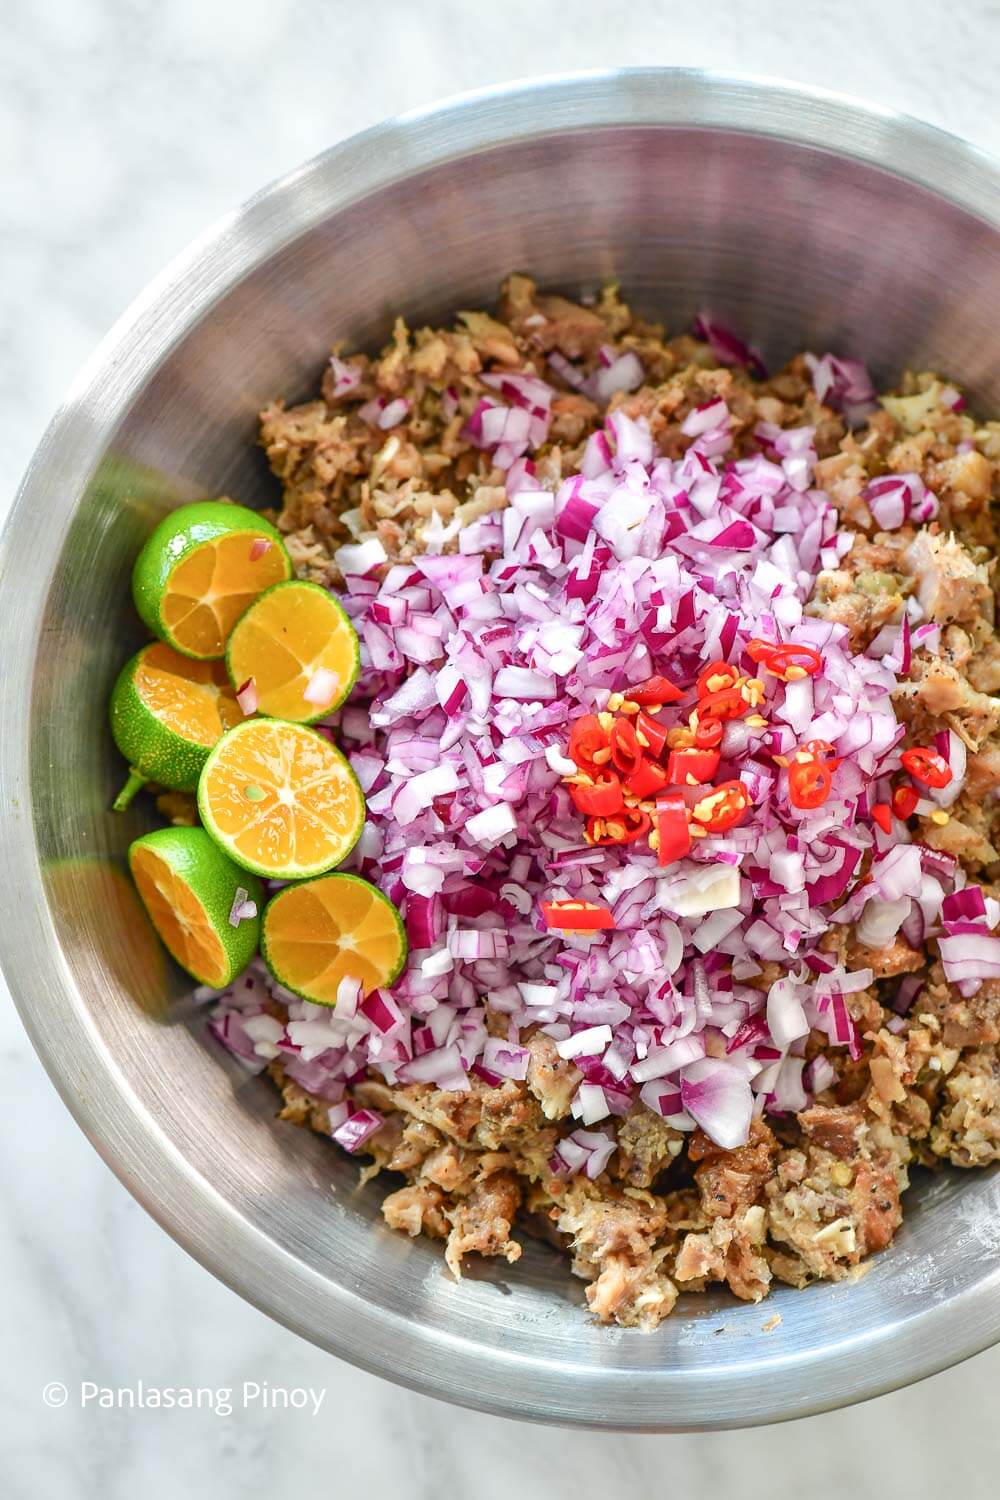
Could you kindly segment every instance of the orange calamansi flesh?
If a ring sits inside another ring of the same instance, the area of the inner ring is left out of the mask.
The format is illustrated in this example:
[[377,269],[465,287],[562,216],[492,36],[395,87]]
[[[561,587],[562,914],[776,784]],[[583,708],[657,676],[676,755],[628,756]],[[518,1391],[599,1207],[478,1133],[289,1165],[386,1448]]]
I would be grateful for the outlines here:
[[203,661],[183,656],[165,643],[157,642],[141,653],[137,662],[134,679],[136,690],[144,704],[159,721],[187,740],[206,746],[213,746],[225,731],[242,721],[244,717],[221,660]]
[[288,576],[285,554],[274,545],[252,558],[254,538],[241,531],[203,542],[181,559],[169,574],[162,599],[161,618],[170,635],[182,650],[203,657],[221,657],[235,623],[260,592]]

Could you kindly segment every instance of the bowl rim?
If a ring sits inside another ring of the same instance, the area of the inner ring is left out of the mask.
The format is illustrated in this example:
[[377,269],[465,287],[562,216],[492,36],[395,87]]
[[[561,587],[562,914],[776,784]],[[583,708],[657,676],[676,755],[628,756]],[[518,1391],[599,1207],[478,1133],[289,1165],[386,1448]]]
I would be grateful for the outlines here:
[[[405,177],[492,148],[579,129],[674,126],[765,136],[859,160],[912,182],[1000,229],[1000,163],[978,148],[909,116],[839,94],[771,79],[685,68],[635,68],[546,75],[469,92],[393,117],[333,146],[265,187],[194,240],[131,303],[82,369],[35,450],[0,538],[0,624],[14,641],[0,714],[0,860],[22,871],[14,920],[0,924],[0,962],[29,1037],[64,1102],[105,1162],[161,1226],[209,1271],[255,1306],[306,1339],[363,1368],[424,1393],[497,1414],[565,1425],[652,1432],[747,1426],[816,1413],[887,1392],[957,1363],[1000,1339],[1000,1265],[958,1293],[899,1323],[810,1352],[760,1362],[768,1377],[746,1391],[746,1369],[572,1369],[544,1359],[490,1350],[440,1329],[416,1328],[298,1262],[246,1219],[180,1157],[116,1071],[114,1059],[97,1037],[62,960],[45,899],[30,810],[29,723],[35,651],[51,579],[79,493],[143,380],[251,268],[326,218]],[[319,1296],[328,1308],[323,1328],[308,1319]],[[32,528],[29,518],[45,513],[47,527]]]

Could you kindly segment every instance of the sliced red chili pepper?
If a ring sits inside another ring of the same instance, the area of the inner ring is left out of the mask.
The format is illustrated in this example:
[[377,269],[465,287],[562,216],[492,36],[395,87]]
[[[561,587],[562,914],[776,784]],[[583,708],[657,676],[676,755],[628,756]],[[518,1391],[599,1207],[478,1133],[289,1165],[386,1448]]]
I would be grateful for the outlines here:
[[656,811],[657,821],[658,845],[657,853],[659,865],[667,865],[685,856],[690,850],[692,843],[688,811],[683,796],[679,793],[672,793],[658,798]]
[[740,780],[730,780],[713,788],[695,804],[691,811],[692,817],[711,832],[720,833],[727,831],[742,822],[750,805],[750,797],[747,787]]
[[813,809],[822,805],[829,797],[832,786],[832,771],[826,763],[815,761],[795,762],[789,767],[789,790],[790,799],[794,806],[803,809]]
[[712,717],[705,717],[700,714],[694,731],[695,745],[700,749],[715,749],[721,744],[723,733],[723,725],[719,719]]
[[605,770],[597,773],[593,786],[571,785],[569,789],[571,798],[578,810],[583,814],[604,817],[614,814],[624,806],[622,785],[615,771]]
[[666,704],[675,702],[684,696],[684,689],[679,688],[662,675],[654,675],[643,682],[626,690],[624,696],[629,700],[644,706],[655,704]]
[[635,726],[629,718],[618,718],[612,725],[609,742],[612,762],[622,774],[627,776],[636,770],[643,760],[643,751],[638,742]]
[[805,742],[800,746],[800,750],[806,752],[814,759],[825,760],[833,755],[834,747],[831,743],[821,739],[812,739]]
[[771,651],[760,660],[765,670],[787,681],[791,680],[790,673],[794,673],[795,678],[816,674],[822,666],[822,657],[816,649],[806,645],[799,645],[792,643],[785,643],[772,647]]
[[880,803],[874,805],[871,809],[871,815],[873,820],[884,833],[888,835],[892,833],[892,810],[888,804]]
[[776,643],[765,641],[759,638],[753,638],[748,643],[746,649],[747,653],[755,663],[762,663],[775,649]]
[[901,786],[894,789],[892,796],[892,808],[897,817],[904,821],[914,814],[919,800],[918,794],[914,788],[906,786]]
[[739,680],[740,674],[737,668],[723,660],[719,659],[708,664],[698,675],[696,683],[697,692],[700,699],[712,693],[734,687]]
[[640,709],[635,721],[637,737],[644,738],[647,742],[650,753],[655,757],[659,757],[665,748],[668,728]]
[[725,721],[741,717],[749,711],[750,704],[735,687],[704,695],[698,706],[699,717],[714,718]]
[[613,929],[616,923],[610,908],[600,904],[582,901],[560,900],[556,901],[544,901],[540,904],[547,927],[576,931],[592,931]]
[[684,786],[709,784],[714,776],[720,762],[720,755],[717,750],[701,749],[679,749],[671,752],[667,768],[667,779],[671,784]]
[[912,777],[930,787],[940,789],[948,785],[953,779],[953,773],[948,763],[941,754],[927,747],[918,746],[907,749],[902,753],[901,760],[903,766]]
[[610,760],[609,731],[602,727],[596,714],[587,714],[574,721],[570,733],[568,745],[568,755],[581,770],[592,775],[604,764]]
[[632,796],[642,799],[654,797],[668,784],[668,775],[666,770],[657,762],[645,757],[639,765],[625,780],[625,788]]
[[607,820],[590,818],[587,824],[588,837],[594,845],[613,845],[630,843],[648,834],[652,827],[652,821],[649,814],[637,808],[625,807],[622,812]]

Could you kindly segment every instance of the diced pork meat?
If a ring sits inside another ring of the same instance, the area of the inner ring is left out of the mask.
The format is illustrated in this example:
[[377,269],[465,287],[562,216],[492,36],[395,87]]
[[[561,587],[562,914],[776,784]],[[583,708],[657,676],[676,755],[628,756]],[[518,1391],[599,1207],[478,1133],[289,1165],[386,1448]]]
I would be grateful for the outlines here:
[[466,1198],[461,1199],[447,1212],[452,1225],[445,1254],[446,1263],[456,1277],[461,1276],[461,1264],[464,1257],[473,1252],[489,1257],[503,1256],[510,1264],[520,1258],[522,1251],[520,1244],[511,1238],[510,1232],[520,1203],[521,1192],[517,1177],[512,1171],[497,1171],[478,1183]]

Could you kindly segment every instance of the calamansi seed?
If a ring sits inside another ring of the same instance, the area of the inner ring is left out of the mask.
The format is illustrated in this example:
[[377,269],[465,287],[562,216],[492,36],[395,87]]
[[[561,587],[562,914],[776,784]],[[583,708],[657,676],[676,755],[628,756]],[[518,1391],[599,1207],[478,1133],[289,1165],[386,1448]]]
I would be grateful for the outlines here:
[[265,796],[264,790],[260,787],[254,784],[247,784],[244,789],[244,794],[249,801],[254,802],[259,802],[263,800]]

